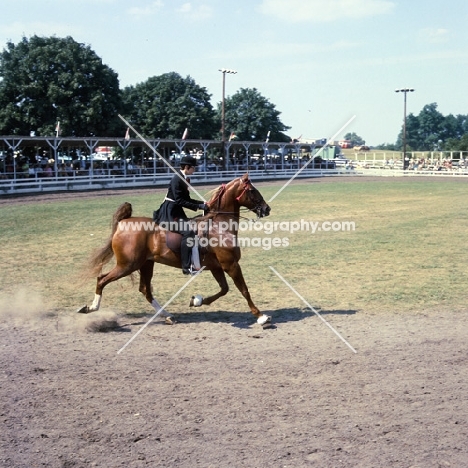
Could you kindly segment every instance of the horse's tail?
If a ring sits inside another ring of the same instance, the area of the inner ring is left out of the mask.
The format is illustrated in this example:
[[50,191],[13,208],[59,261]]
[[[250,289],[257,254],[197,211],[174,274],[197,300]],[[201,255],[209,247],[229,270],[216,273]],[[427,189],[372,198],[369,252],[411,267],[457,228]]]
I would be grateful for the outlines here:
[[114,254],[112,247],[112,239],[118,227],[119,221],[132,217],[132,205],[127,202],[121,204],[113,216],[111,233],[105,245],[95,250],[88,262],[87,270],[88,272],[88,276],[95,277],[101,273],[103,266],[107,264],[112,258]]

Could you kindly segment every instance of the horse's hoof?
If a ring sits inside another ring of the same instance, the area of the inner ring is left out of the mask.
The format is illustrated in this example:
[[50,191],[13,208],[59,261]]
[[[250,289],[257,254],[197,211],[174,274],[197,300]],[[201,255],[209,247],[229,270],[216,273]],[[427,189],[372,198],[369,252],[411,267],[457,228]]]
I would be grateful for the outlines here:
[[203,305],[203,296],[199,295],[194,295],[196,296],[192,296],[190,302],[190,307],[199,307]]
[[271,322],[271,317],[267,315],[263,314],[257,319],[257,323],[261,325],[264,325]]
[[176,323],[175,319],[168,313],[164,310],[160,310],[156,315],[161,319],[163,320],[165,324],[170,325],[172,325]]
[[276,328],[272,323],[271,321],[267,322],[265,324],[261,325],[264,330],[267,329]]
[[89,307],[86,305],[77,310],[77,313],[85,314],[89,313]]

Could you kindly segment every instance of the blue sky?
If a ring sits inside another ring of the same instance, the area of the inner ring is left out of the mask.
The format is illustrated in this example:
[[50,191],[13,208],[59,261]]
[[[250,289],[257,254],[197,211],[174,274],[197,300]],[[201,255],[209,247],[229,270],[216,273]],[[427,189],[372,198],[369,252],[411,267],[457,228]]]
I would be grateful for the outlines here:
[[394,93],[396,88],[413,87],[416,91],[408,95],[408,113],[418,114],[424,105],[435,101],[443,114],[468,114],[468,2],[464,0],[394,0],[140,0],[3,0],[0,21],[0,43],[4,49],[7,41],[19,42],[23,36],[72,36],[76,41],[89,45],[108,66],[118,73],[121,87],[141,83],[150,77],[173,71],[185,77],[189,75],[212,95],[212,105],[220,103],[222,92],[222,68],[234,69],[238,74],[226,76],[226,96],[232,95],[241,88],[255,88],[275,105],[284,124],[291,127],[289,134],[294,137],[313,138],[330,138],[353,116],[357,116],[338,138],[350,131],[362,136],[369,145],[395,142],[403,120],[403,95]]

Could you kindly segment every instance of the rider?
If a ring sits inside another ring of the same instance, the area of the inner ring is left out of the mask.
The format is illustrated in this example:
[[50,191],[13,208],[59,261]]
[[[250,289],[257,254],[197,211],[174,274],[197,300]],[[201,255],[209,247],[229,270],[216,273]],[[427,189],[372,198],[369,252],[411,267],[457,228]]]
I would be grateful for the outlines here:
[[[194,211],[200,209],[208,211],[208,207],[206,203],[191,198],[189,192],[190,177],[195,171],[197,160],[191,156],[183,156],[180,162],[180,168],[172,178],[164,201],[160,206],[159,210],[155,211],[153,218],[156,223],[172,223],[170,230],[182,234],[181,249],[182,270],[185,275],[195,275],[197,271],[191,262],[191,246],[188,245],[190,239],[194,239],[196,233],[189,227],[187,222],[188,218],[184,211],[184,207]],[[177,223],[177,227],[173,226]]]

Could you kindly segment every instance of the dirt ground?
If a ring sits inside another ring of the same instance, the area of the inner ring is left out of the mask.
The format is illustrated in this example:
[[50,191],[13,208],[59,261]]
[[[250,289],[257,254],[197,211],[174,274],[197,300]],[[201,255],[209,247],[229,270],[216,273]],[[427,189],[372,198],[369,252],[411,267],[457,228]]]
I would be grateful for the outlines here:
[[224,312],[215,307],[191,310],[176,315],[178,323],[171,327],[155,319],[126,347],[120,351],[153,315],[116,315],[110,310],[82,316],[70,311],[47,310],[39,297],[18,297],[0,305],[0,467],[214,467],[365,467],[423,468],[468,466],[468,311],[435,309],[403,314],[398,311],[348,310],[320,310],[320,314],[358,352],[354,353],[314,312],[304,307],[264,311],[273,316],[274,327],[263,330],[249,313]]
[[16,319],[3,317],[1,328],[1,356],[0,463],[1,467],[250,467],[468,467],[467,311],[433,311],[404,315],[392,312],[375,314],[370,311],[323,310],[321,314],[358,352],[354,353],[309,309],[272,310],[275,327],[263,330],[249,314],[193,311],[177,315],[178,323],[172,327],[154,320],[121,353],[117,353],[151,316],[118,318],[120,327],[104,333],[96,330],[117,318],[108,311],[86,316],[35,312],[21,315],[18,305]]

